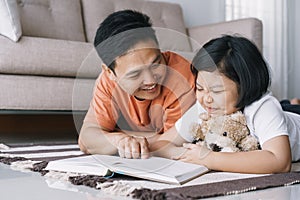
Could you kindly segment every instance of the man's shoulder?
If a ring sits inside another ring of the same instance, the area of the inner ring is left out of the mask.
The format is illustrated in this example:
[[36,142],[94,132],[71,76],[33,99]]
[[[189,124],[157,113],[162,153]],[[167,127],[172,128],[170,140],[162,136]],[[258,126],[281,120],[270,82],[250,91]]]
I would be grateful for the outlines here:
[[166,60],[166,64],[168,67],[168,73],[163,83],[163,85],[162,96],[170,102],[174,102],[177,99],[185,99],[187,105],[190,100],[193,104],[195,97],[194,91],[195,83],[195,78],[190,69],[190,63],[185,59],[181,56],[175,53],[171,52],[164,52],[168,57],[169,60]]
[[166,64],[170,66],[175,66],[179,64],[188,66],[188,67],[190,66],[190,62],[182,56],[174,52],[168,51],[161,53],[163,54],[166,61]]
[[110,94],[113,89],[116,88],[116,84],[115,81],[111,80],[109,77],[108,73],[104,71],[102,71],[98,77],[95,83],[95,88],[96,86],[95,91],[96,93],[101,91],[107,93],[105,94]]
[[193,75],[190,69],[190,65],[191,63],[186,59],[180,55],[176,53],[168,51],[167,52],[163,52],[164,57],[166,61],[166,65],[167,65],[169,69],[174,70],[175,70],[185,77],[185,78],[189,80],[189,79],[193,79]]

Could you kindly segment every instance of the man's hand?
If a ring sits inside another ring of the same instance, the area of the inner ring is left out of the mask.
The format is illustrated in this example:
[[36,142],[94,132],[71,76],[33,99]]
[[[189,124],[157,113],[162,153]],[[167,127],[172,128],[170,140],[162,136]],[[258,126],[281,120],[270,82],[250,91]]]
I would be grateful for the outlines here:
[[150,155],[149,146],[147,139],[144,137],[124,136],[126,137],[123,137],[118,141],[117,146],[118,152],[120,157],[130,158],[134,158],[135,159],[140,158],[144,159],[149,158]]

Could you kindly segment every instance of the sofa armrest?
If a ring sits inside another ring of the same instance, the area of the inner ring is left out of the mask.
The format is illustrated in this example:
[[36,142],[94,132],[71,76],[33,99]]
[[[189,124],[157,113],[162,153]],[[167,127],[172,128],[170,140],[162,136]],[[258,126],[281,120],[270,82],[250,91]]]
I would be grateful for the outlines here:
[[189,34],[193,51],[202,47],[205,43],[214,38],[219,37],[224,34],[238,34],[251,40],[256,44],[260,51],[262,51],[262,31],[263,31],[262,27],[262,23],[259,19],[255,18],[247,18],[243,19],[235,20],[230,21],[212,24],[199,26],[190,28],[188,28],[188,34]]

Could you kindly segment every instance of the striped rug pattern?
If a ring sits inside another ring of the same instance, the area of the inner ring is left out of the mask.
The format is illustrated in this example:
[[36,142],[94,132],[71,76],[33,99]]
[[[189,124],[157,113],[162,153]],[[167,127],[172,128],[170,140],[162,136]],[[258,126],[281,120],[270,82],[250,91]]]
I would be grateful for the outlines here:
[[[300,183],[300,172],[291,172],[289,173],[277,174],[231,180],[196,185],[177,187],[166,187],[163,189],[156,189],[144,187],[138,187],[133,184],[124,184],[124,179],[128,183],[140,180],[136,178],[119,175],[109,178],[99,176],[76,174],[70,174],[68,177],[68,181],[75,185],[85,185],[96,189],[100,189],[114,195],[122,195],[129,196],[136,199],[195,199],[243,193],[251,191],[264,189],[273,187],[286,186]],[[78,144],[65,144],[43,145],[33,145],[25,146],[9,147],[3,144],[0,144],[0,162],[16,167],[19,167],[20,170],[27,169],[40,173],[43,175],[50,175],[54,172],[45,171],[44,169],[50,161],[55,160],[86,155],[79,150]]]

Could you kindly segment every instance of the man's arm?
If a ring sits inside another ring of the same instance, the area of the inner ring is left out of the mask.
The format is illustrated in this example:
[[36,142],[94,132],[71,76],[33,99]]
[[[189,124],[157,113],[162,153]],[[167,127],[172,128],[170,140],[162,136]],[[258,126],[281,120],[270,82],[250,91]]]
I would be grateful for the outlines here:
[[[82,151],[86,153],[93,154],[98,154],[113,155],[119,153],[120,157],[133,158],[149,158],[149,145],[145,133],[131,132],[124,132],[119,130],[111,131],[105,129],[99,126],[95,117],[94,112],[92,107],[90,107],[87,113],[82,127],[80,133],[78,141],[79,146]],[[152,136],[149,141],[153,140]]]
[[83,124],[83,125],[80,132],[78,142],[79,145],[81,150],[86,153],[93,154],[106,154],[110,155],[115,154],[117,153],[117,149],[116,147],[109,138],[109,135],[105,133],[100,128],[97,124],[87,122]]
[[145,132],[140,132],[126,131],[126,133],[119,131],[110,132],[105,130],[98,125],[96,121],[92,122],[90,118],[92,114],[91,108],[88,112],[86,117],[88,120],[84,122],[80,132],[78,143],[82,151],[86,153],[93,154],[98,154],[113,155],[119,153],[120,157],[133,158],[145,158],[149,157],[150,151],[152,155],[170,158],[173,156],[178,156],[179,153],[182,153],[182,148],[176,146],[182,146],[182,143],[186,141],[178,134],[175,127],[172,128],[162,134]]
[[102,129],[96,124],[88,123],[84,123],[80,133],[78,142],[81,150],[86,153],[93,154],[98,154],[113,155],[118,153],[120,157],[133,158],[149,158],[149,150],[148,146],[149,146],[147,139],[144,137],[140,137],[129,135],[126,133],[114,131],[115,132],[109,132]]

